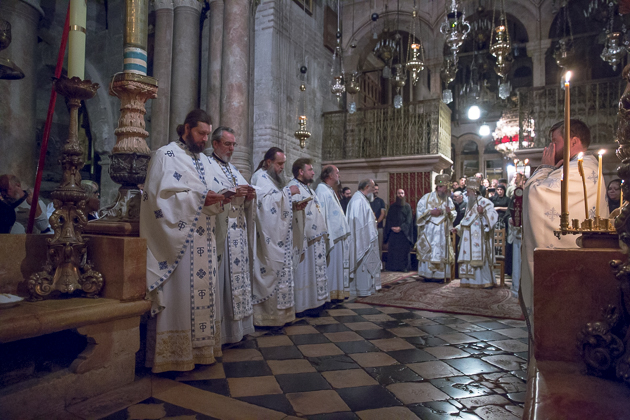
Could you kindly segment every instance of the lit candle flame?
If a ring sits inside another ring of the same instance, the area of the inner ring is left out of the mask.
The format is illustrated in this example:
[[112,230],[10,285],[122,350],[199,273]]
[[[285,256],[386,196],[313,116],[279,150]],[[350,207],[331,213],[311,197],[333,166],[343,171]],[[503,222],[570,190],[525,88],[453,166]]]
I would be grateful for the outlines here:
[[529,159],[525,159],[524,164],[527,165],[528,165]]
[[572,72],[571,71],[567,71],[565,74],[565,84],[569,84],[570,80],[572,76]]
[[307,119],[306,116],[300,116],[299,119],[305,121]]
[[603,156],[601,155],[605,154],[606,150],[605,149],[601,149],[598,153],[599,156]]
[[412,49],[416,50],[420,48],[419,44],[415,43],[414,42],[411,46]]
[[578,155],[578,159],[579,161],[583,161],[583,159],[584,153],[582,152],[581,151]]

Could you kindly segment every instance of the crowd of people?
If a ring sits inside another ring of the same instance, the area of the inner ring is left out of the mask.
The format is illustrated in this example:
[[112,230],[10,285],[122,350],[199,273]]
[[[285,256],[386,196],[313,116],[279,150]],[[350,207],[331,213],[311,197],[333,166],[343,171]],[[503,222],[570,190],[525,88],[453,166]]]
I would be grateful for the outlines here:
[[[152,303],[147,342],[147,364],[155,372],[192,370],[196,364],[212,364],[221,354],[222,344],[238,342],[255,327],[279,328],[301,316],[317,316],[328,302],[371,295],[380,288],[382,244],[387,244],[387,271],[410,271],[410,253],[415,248],[420,279],[436,283],[459,277],[461,287],[486,288],[495,286],[494,266],[495,256],[494,231],[504,229],[507,240],[505,273],[520,272],[520,262],[512,267],[512,243],[516,262],[523,254],[523,300],[531,317],[533,248],[558,245],[573,247],[564,237],[562,245],[550,239],[558,223],[558,207],[562,166],[562,124],[551,127],[552,144],[543,151],[542,163],[529,179],[519,171],[512,179],[484,179],[482,173],[452,181],[449,174],[435,176],[435,189],[421,197],[413,212],[403,189],[396,189],[396,200],[388,206],[378,195],[378,185],[371,179],[360,180],[355,193],[348,187],[341,188],[339,169],[333,165],[323,166],[316,183],[312,159],[300,158],[291,163],[292,180],[285,179],[286,154],[276,146],[266,151],[249,183],[230,161],[237,146],[236,132],[230,127],[213,128],[211,118],[204,110],[192,110],[177,130],[179,138],[153,152],[142,193],[140,212],[140,236],[147,239],[147,297]],[[0,212],[2,233],[23,233],[32,202],[32,191],[23,190],[19,179],[9,174],[0,176]],[[576,153],[587,150],[590,140],[588,128],[578,120],[571,120],[571,149]],[[576,158],[571,160],[571,212],[578,212],[582,193]],[[86,207],[92,218],[98,218],[98,184],[87,180],[82,184],[89,196]],[[621,180],[611,180],[605,197],[611,212],[620,206]],[[41,199],[35,213],[35,232],[47,233],[49,210]],[[597,161],[588,155],[583,162],[588,173],[595,173]],[[589,186],[589,204],[596,201],[593,188]],[[526,202],[521,209],[521,196]]]

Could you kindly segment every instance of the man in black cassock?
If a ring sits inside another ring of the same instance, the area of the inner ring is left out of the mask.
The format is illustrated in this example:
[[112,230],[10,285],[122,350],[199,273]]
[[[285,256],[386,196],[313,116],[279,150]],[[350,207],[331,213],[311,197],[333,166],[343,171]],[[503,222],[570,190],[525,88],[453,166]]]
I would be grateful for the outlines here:
[[414,227],[412,209],[405,199],[405,193],[403,189],[398,189],[396,195],[396,202],[390,205],[390,208],[387,214],[384,236],[384,243],[388,243],[388,252],[386,269],[389,271],[408,271],[410,251],[412,245],[413,225]]

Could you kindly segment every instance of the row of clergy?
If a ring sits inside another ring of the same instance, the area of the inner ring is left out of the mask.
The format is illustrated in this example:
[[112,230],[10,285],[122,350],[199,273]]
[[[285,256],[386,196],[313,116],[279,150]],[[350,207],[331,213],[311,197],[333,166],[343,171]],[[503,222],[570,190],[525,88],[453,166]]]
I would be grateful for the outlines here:
[[[193,110],[177,129],[179,138],[153,152],[144,186],[140,214],[140,235],[147,239],[147,296],[152,302],[147,338],[147,364],[155,372],[192,370],[196,364],[211,364],[221,355],[221,344],[239,342],[246,335],[254,332],[254,326],[279,327],[295,319],[296,313],[321,310],[326,301],[346,298],[351,295],[368,296],[380,288],[380,261],[376,220],[369,204],[374,185],[373,179],[361,181],[344,214],[335,191],[339,183],[339,170],[333,166],[324,167],[320,176],[322,181],[314,192],[310,185],[314,179],[312,160],[305,158],[297,159],[292,166],[293,179],[286,183],[284,177],[285,153],[277,147],[268,149],[249,183],[230,161],[237,146],[234,129],[222,126],[213,131],[210,117],[204,110]],[[205,152],[210,137],[212,151]]]

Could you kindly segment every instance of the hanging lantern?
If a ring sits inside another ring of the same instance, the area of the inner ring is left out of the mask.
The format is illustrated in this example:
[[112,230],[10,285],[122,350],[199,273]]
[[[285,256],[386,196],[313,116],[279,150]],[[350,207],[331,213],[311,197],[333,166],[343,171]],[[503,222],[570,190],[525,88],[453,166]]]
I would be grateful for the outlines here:
[[348,94],[354,95],[360,92],[360,86],[357,79],[357,73],[353,72],[350,77],[350,79],[347,83],[345,88]]
[[445,59],[441,69],[440,75],[442,80],[446,86],[442,93],[442,101],[446,104],[450,104],[453,100],[453,93],[448,87],[449,84],[454,81],[456,74],[457,70],[457,66],[454,62],[454,58],[450,57],[445,57]]
[[621,63],[626,53],[626,49],[621,42],[621,33],[619,32],[608,33],[604,48],[600,56],[604,61],[613,67],[613,71],[616,71],[617,66]]
[[566,68],[573,61],[574,55],[574,51],[572,47],[572,44],[568,38],[563,38],[558,41],[558,44],[553,54],[554,59],[559,67]]
[[490,54],[496,58],[495,71],[501,78],[505,80],[510,69],[512,63],[510,55],[511,51],[511,45],[509,37],[509,33],[506,25],[500,25],[495,28],[490,47]]
[[447,1],[445,21],[440,25],[440,31],[446,38],[446,43],[453,54],[454,59],[457,60],[457,54],[466,37],[470,31],[471,27],[469,23],[465,19],[465,15],[460,4],[459,0],[452,0],[448,3]]
[[424,68],[424,51],[422,43],[416,41],[416,22],[417,14],[416,5],[414,0],[414,6],[412,14],[412,23],[408,41],[407,61],[405,65],[407,71],[411,73],[411,81],[415,87],[419,79],[419,74]]
[[391,80],[392,85],[398,90],[405,86],[406,82],[406,73],[402,64],[396,64],[392,66],[393,73]]
[[295,138],[299,140],[300,142],[300,146],[301,148],[305,148],[306,141],[309,137],[310,139],[311,134],[306,128],[306,120],[307,120],[306,116],[303,115],[299,117],[299,128],[294,134]]
[[334,76],[334,79],[333,84],[331,88],[331,92],[335,95],[339,97],[344,93],[346,89],[344,85],[343,84],[343,77],[341,76]]
[[357,108],[356,104],[355,102],[351,102],[349,105],[348,111],[350,114],[354,114],[356,112]]

